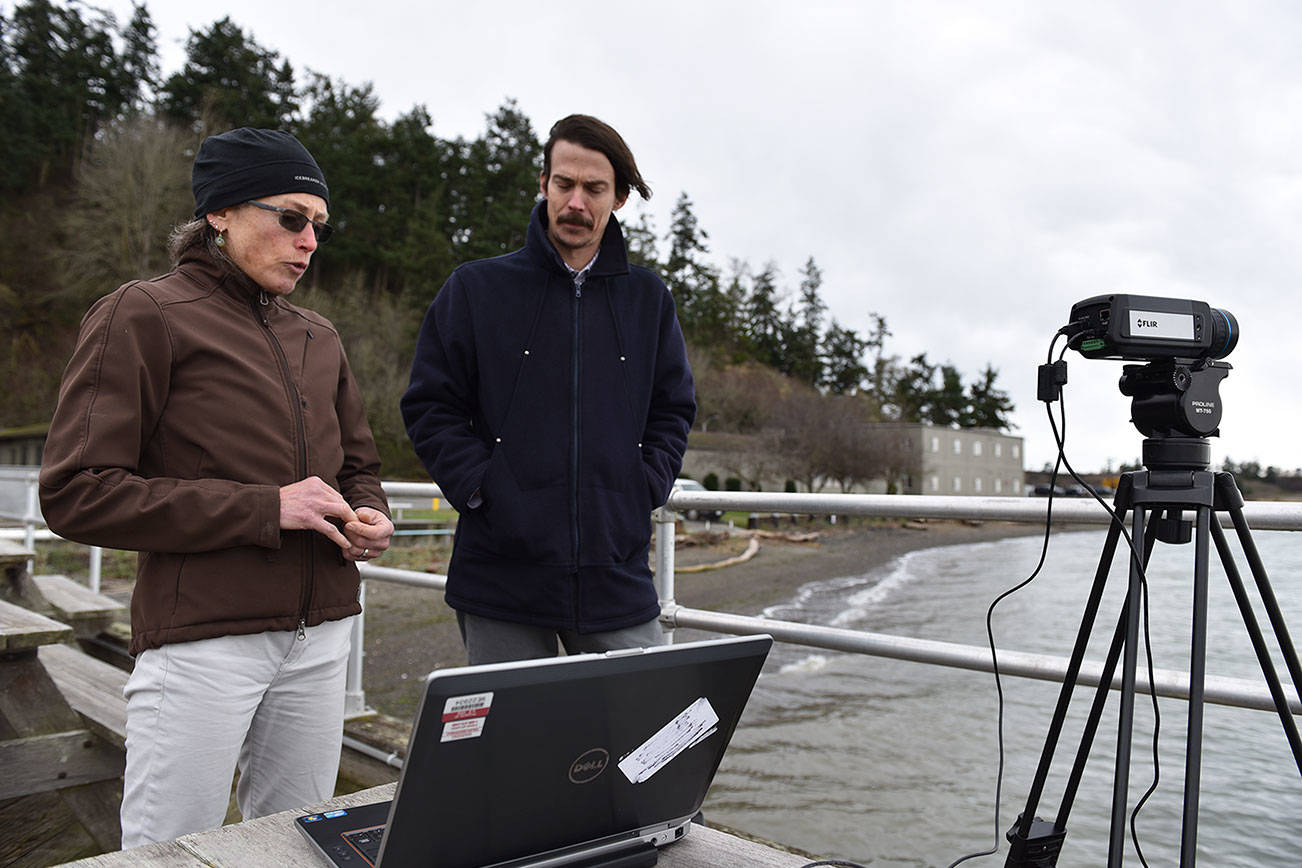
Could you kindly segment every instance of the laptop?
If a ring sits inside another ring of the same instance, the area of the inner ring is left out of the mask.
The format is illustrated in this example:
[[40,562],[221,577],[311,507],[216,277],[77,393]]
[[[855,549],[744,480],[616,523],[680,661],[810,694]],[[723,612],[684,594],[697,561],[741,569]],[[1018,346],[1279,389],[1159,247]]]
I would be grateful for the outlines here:
[[343,867],[420,865],[435,868],[548,868],[555,866],[634,868],[656,864],[657,848],[682,838],[701,805],[773,642],[764,635],[442,670],[428,675],[393,801],[296,817],[297,827],[328,864]]

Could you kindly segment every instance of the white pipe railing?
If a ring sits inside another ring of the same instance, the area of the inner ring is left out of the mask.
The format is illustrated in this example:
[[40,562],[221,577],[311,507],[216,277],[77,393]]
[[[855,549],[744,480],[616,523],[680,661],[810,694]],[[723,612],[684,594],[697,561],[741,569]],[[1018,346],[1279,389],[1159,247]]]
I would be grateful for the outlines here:
[[[39,470],[13,467],[0,468],[0,482],[18,482],[24,485],[24,511],[20,514],[11,514],[0,512],[0,519],[21,523],[24,546],[28,552],[34,552],[37,536],[47,528],[39,508]],[[91,590],[99,593],[101,581],[102,548],[88,547],[90,552],[87,583]],[[25,566],[29,575],[34,571],[34,561],[28,560]]]
[[[655,527],[655,581],[662,609],[661,621],[670,631],[678,627],[738,634],[769,633],[779,640],[807,646],[990,672],[994,662],[988,648],[879,634],[692,609],[677,605],[674,596],[674,555],[677,514],[691,509],[738,511],[756,514],[834,515],[921,519],[981,520],[1043,523],[1051,504],[1045,498],[683,491],[671,493],[668,503],[651,514]],[[1274,708],[1268,690],[1257,682],[1208,677],[1205,700],[1224,705],[1261,709]],[[997,658],[1001,673],[1061,683],[1068,665],[1064,658],[1000,650]],[[1302,502],[1248,502],[1242,510],[1250,527],[1261,530],[1302,530]],[[347,715],[367,715],[363,686],[364,615],[356,620],[347,672]],[[360,600],[365,601],[365,580],[386,581],[443,591],[447,576],[368,564],[359,565],[363,580]],[[1057,525],[1106,525],[1111,519],[1092,499],[1052,499],[1052,522]],[[1142,681],[1135,689],[1176,698],[1188,698],[1188,673],[1161,670],[1154,673],[1155,688]],[[442,494],[434,483],[382,482],[387,497],[441,498]],[[1102,668],[1097,664],[1084,665],[1077,681],[1083,685],[1097,686]],[[23,524],[31,530],[42,524],[31,500]],[[1302,713],[1302,705],[1292,696],[1289,703],[1295,714]],[[35,496],[36,473],[30,473],[31,492]],[[1222,523],[1230,527],[1229,516],[1221,514]]]

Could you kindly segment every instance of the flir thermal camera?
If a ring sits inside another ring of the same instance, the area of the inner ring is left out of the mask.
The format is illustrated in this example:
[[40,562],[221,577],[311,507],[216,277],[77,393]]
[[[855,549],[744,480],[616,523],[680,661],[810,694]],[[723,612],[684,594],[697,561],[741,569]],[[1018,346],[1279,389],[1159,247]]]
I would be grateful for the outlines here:
[[1238,342],[1239,328],[1235,317],[1226,310],[1211,308],[1207,303],[1180,299],[1122,294],[1112,294],[1093,297],[1077,303],[1071,308],[1070,323],[1064,330],[1068,337],[1068,345],[1090,359],[1158,360],[1167,359],[1207,360],[1225,358]]

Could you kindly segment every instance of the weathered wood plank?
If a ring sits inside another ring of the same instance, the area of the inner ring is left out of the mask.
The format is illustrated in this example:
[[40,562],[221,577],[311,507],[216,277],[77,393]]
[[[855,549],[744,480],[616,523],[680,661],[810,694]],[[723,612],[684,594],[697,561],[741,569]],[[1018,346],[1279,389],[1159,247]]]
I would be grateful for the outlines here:
[[[291,811],[180,838],[175,842],[106,855],[74,863],[79,868],[119,868],[123,866],[226,866],[275,865],[279,868],[319,868],[322,864],[294,826],[293,818],[302,814],[342,807],[348,807],[392,798],[395,786],[390,784],[330,800],[301,811]],[[660,850],[659,868],[797,868],[807,863],[809,859],[738,838],[707,827],[695,826],[685,838]]]
[[694,825],[685,838],[661,850],[660,865],[666,868],[755,868],[798,868],[810,862],[808,858],[748,841],[708,827]]
[[0,802],[0,864],[12,868],[38,868],[92,855],[103,851],[81,825],[57,792],[49,792],[28,797]]
[[73,632],[71,627],[16,605],[0,600],[0,653],[13,653],[34,649],[42,645],[51,644],[71,640]]
[[121,753],[108,747],[86,729],[0,741],[0,767],[6,771],[0,779],[0,799],[7,799],[120,777],[124,768],[124,758]]
[[98,593],[66,576],[60,575],[38,575],[32,577],[32,582],[50,608],[54,617],[73,626],[78,635],[94,636],[125,611],[125,607],[114,599]]
[[33,553],[15,541],[7,539],[0,539],[0,566],[15,564],[23,564],[33,557]]
[[129,673],[83,653],[68,645],[48,645],[39,649],[38,658],[59,690],[74,710],[85,718],[89,726],[111,743],[120,748],[125,748],[126,704],[123,692]]
[[123,787],[120,777],[83,786],[67,788],[59,791],[60,796],[83,827],[95,841],[98,853],[111,852],[119,849],[121,840],[120,812]]
[[[213,864],[190,853],[176,842],[163,842],[121,851],[107,853],[66,864],[80,868],[134,868],[134,866],[149,866],[149,868],[210,868]],[[255,862],[240,868],[249,868],[269,863]],[[318,861],[316,868],[323,868],[324,863]]]
[[20,655],[0,659],[0,739],[28,737],[81,729],[85,726],[81,718],[71,708],[39,660],[37,652],[35,648]]

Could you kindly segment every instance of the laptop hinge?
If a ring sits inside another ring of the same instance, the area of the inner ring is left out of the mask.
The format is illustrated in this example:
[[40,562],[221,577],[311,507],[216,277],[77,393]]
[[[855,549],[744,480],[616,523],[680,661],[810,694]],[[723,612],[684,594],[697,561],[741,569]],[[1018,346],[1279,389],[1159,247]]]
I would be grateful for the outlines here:
[[616,852],[609,852],[585,858],[570,864],[570,868],[649,868],[656,865],[658,860],[658,849],[647,841],[639,840]]

